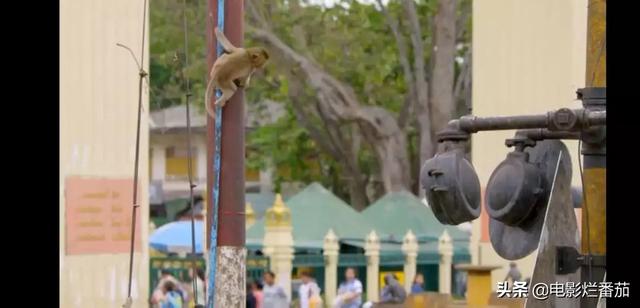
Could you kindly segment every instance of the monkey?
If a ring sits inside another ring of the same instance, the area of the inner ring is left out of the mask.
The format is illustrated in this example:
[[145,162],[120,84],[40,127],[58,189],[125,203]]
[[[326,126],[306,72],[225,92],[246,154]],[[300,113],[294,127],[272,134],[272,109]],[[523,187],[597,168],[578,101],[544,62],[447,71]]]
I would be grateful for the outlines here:
[[246,88],[249,84],[251,77],[255,70],[263,68],[269,58],[269,54],[266,49],[261,47],[241,48],[233,46],[222,32],[216,26],[215,33],[218,42],[222,45],[224,53],[215,61],[211,70],[210,75],[205,94],[205,101],[207,113],[212,117],[215,117],[215,112],[213,107],[210,103],[210,93],[213,87],[221,90],[223,95],[215,101],[215,106],[220,105],[222,108],[238,88]]

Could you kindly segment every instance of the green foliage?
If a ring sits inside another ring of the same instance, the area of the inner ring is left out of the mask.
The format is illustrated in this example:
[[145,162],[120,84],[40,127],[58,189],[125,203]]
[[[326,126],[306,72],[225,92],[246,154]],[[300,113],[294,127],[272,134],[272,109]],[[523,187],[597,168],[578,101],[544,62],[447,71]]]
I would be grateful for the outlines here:
[[323,167],[329,162],[328,158],[317,150],[313,141],[305,130],[297,125],[295,117],[290,112],[274,123],[259,128],[248,135],[247,156],[247,167],[254,169],[265,169],[268,157],[277,170],[286,170],[291,171],[286,175],[276,172],[274,182],[277,192],[282,182],[294,180],[306,183],[317,181],[327,185],[331,185],[322,174]]
[[203,100],[207,73],[206,56],[206,1],[196,1],[192,0],[186,1],[186,9],[188,33],[189,66],[185,67],[184,49],[183,6],[183,1],[173,0],[155,0],[150,2],[150,69],[151,97],[150,104],[152,110],[164,108],[184,103],[185,95],[183,74],[189,78],[195,104],[204,109]]
[[[363,4],[354,0],[343,0],[333,7],[327,8],[297,0],[250,0],[265,9],[272,29],[283,41],[302,54],[311,56],[316,63],[336,78],[349,84],[363,104],[376,105],[394,112],[399,112],[408,88],[405,83],[396,43],[383,15],[372,4]],[[305,182],[318,181],[327,187],[333,187],[338,194],[346,194],[346,186],[342,182],[340,166],[316,146],[306,130],[297,122],[288,95],[288,80],[272,63],[254,77],[245,97],[248,104],[257,104],[266,99],[281,102],[286,108],[286,115],[275,123],[257,128],[247,136],[247,166],[253,168],[264,168],[267,161],[271,160],[277,167],[290,169],[290,178],[276,177],[276,188],[282,181],[293,180]],[[150,48],[151,108],[156,109],[184,103],[184,86],[181,73],[190,77],[194,103],[202,109],[207,72],[206,47],[207,1],[187,0],[187,11],[189,34],[189,67],[183,68],[184,41],[182,1],[170,0],[155,0],[150,3]],[[432,32],[430,22],[437,4],[436,0],[417,0],[417,7],[425,49],[425,63],[429,63]],[[374,153],[364,143],[358,156],[360,166],[365,174],[371,176],[379,170]],[[409,48],[411,43],[402,7],[400,0],[389,0],[388,10],[399,22]],[[415,157],[418,150],[415,131],[410,130],[409,134],[411,156]],[[303,42],[295,39],[294,30],[297,26],[303,35]],[[458,7],[470,6],[471,0],[460,0]],[[470,41],[471,22],[464,24],[469,28],[464,39]],[[246,35],[245,46],[255,45]],[[468,44],[460,51],[460,56],[464,56]]]

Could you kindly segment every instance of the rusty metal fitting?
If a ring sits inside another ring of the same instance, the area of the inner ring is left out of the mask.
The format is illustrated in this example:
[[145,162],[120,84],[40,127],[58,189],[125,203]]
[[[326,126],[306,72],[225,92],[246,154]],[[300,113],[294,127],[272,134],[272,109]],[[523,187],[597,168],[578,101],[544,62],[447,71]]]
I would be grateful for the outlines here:
[[516,134],[517,135],[513,137],[515,138],[506,139],[504,144],[508,147],[515,147],[515,150],[519,152],[523,152],[526,147],[532,147],[536,145],[536,141],[529,138],[525,136]]
[[460,120],[452,120],[448,122],[447,127],[436,134],[437,141],[441,143],[447,141],[453,141],[455,142],[466,141],[470,139],[470,133],[460,129]]
[[578,126],[579,119],[583,120],[583,113],[579,111],[575,111],[568,108],[562,108],[555,111],[548,112],[549,121],[548,126],[549,130],[554,131],[568,131],[575,130]]

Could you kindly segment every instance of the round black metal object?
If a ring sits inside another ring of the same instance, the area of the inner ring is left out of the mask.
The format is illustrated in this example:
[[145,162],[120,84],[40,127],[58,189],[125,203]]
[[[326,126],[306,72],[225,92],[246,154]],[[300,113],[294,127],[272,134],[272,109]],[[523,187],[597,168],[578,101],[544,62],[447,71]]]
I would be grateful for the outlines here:
[[578,117],[574,111],[568,108],[562,108],[552,113],[553,117],[551,118],[552,124],[551,122],[552,126],[557,130],[567,131],[576,126],[578,121]]
[[432,158],[426,161],[421,170],[421,184],[426,193],[426,198],[434,214],[439,221],[444,224],[455,225],[475,219],[479,217],[481,209],[481,204],[480,185],[478,177],[472,165],[465,157],[463,150],[459,148],[437,154]]
[[[535,146],[524,150],[529,156],[529,163],[537,165],[541,171],[542,176],[549,187],[548,191],[541,196],[541,201],[536,206],[532,208],[526,219],[521,222],[518,226],[511,226],[489,216],[489,232],[492,245],[497,254],[503,258],[509,260],[518,260],[528,255],[536,249],[538,245],[548,206],[549,192],[553,182],[559,155],[562,151],[562,159],[559,166],[561,168],[565,168],[569,179],[571,178],[571,160],[569,152],[564,143],[558,140],[547,140],[538,142]],[[486,191],[485,196],[489,193]]]
[[541,204],[539,203],[545,201],[542,196],[549,193],[541,170],[536,165],[529,163],[529,153],[517,150],[508,154],[506,159],[501,163],[497,167],[492,174],[487,185],[485,198],[486,202],[486,208],[490,217],[510,226],[517,226],[524,222],[530,215],[533,209]]

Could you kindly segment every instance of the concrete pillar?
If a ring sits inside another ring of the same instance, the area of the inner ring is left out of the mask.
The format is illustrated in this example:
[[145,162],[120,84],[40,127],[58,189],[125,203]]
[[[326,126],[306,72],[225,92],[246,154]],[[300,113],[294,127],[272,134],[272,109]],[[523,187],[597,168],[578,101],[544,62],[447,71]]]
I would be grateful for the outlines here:
[[[479,265],[482,264],[481,247],[482,243],[481,240],[482,226],[483,216],[478,219],[476,219],[471,222],[472,228],[470,235],[469,247],[469,251],[471,255],[471,264]],[[489,215],[483,212],[482,215]],[[484,194],[480,195],[484,198]]]
[[336,296],[337,286],[337,270],[339,250],[338,238],[331,228],[329,230],[324,239],[323,248],[325,259],[325,286],[324,284],[325,300],[326,303],[333,303]]
[[156,144],[152,146],[152,161],[151,165],[152,171],[152,180],[164,181],[166,173],[166,145],[161,145]]
[[445,230],[439,239],[438,248],[439,253],[440,257],[439,266],[439,293],[446,294],[451,294],[451,285],[453,248],[452,240],[447,231]]
[[467,286],[466,299],[467,305],[480,307],[488,305],[492,290],[492,271],[500,268],[500,266],[488,266],[465,264],[463,265],[457,265],[456,269],[468,272],[467,273]]
[[197,169],[195,175],[196,173],[196,178],[198,183],[205,182],[207,173],[207,148],[205,140],[198,138],[196,145],[196,165]]
[[154,222],[152,221],[150,221],[149,226],[149,234],[153,234],[157,227],[156,226]]
[[272,165],[271,164],[267,164],[267,168],[264,170],[260,170],[259,178],[260,192],[263,193],[269,193],[273,191],[273,175],[274,169]]
[[408,230],[403,240],[403,243],[401,248],[403,253],[405,256],[404,273],[405,281],[404,286],[407,293],[410,293],[412,283],[416,275],[417,264],[418,246],[417,239],[411,230]]
[[285,205],[280,194],[277,193],[273,206],[266,211],[265,218],[265,235],[263,240],[264,252],[270,259],[270,265],[271,269],[276,275],[276,283],[284,288],[285,291],[290,301],[292,292],[291,287],[291,283],[292,261],[294,257],[293,240],[290,210]]
[[367,258],[367,288],[366,292],[368,301],[376,302],[379,298],[379,286],[378,282],[379,270],[379,260],[380,242],[376,232],[372,230],[367,237],[365,241],[365,255]]

